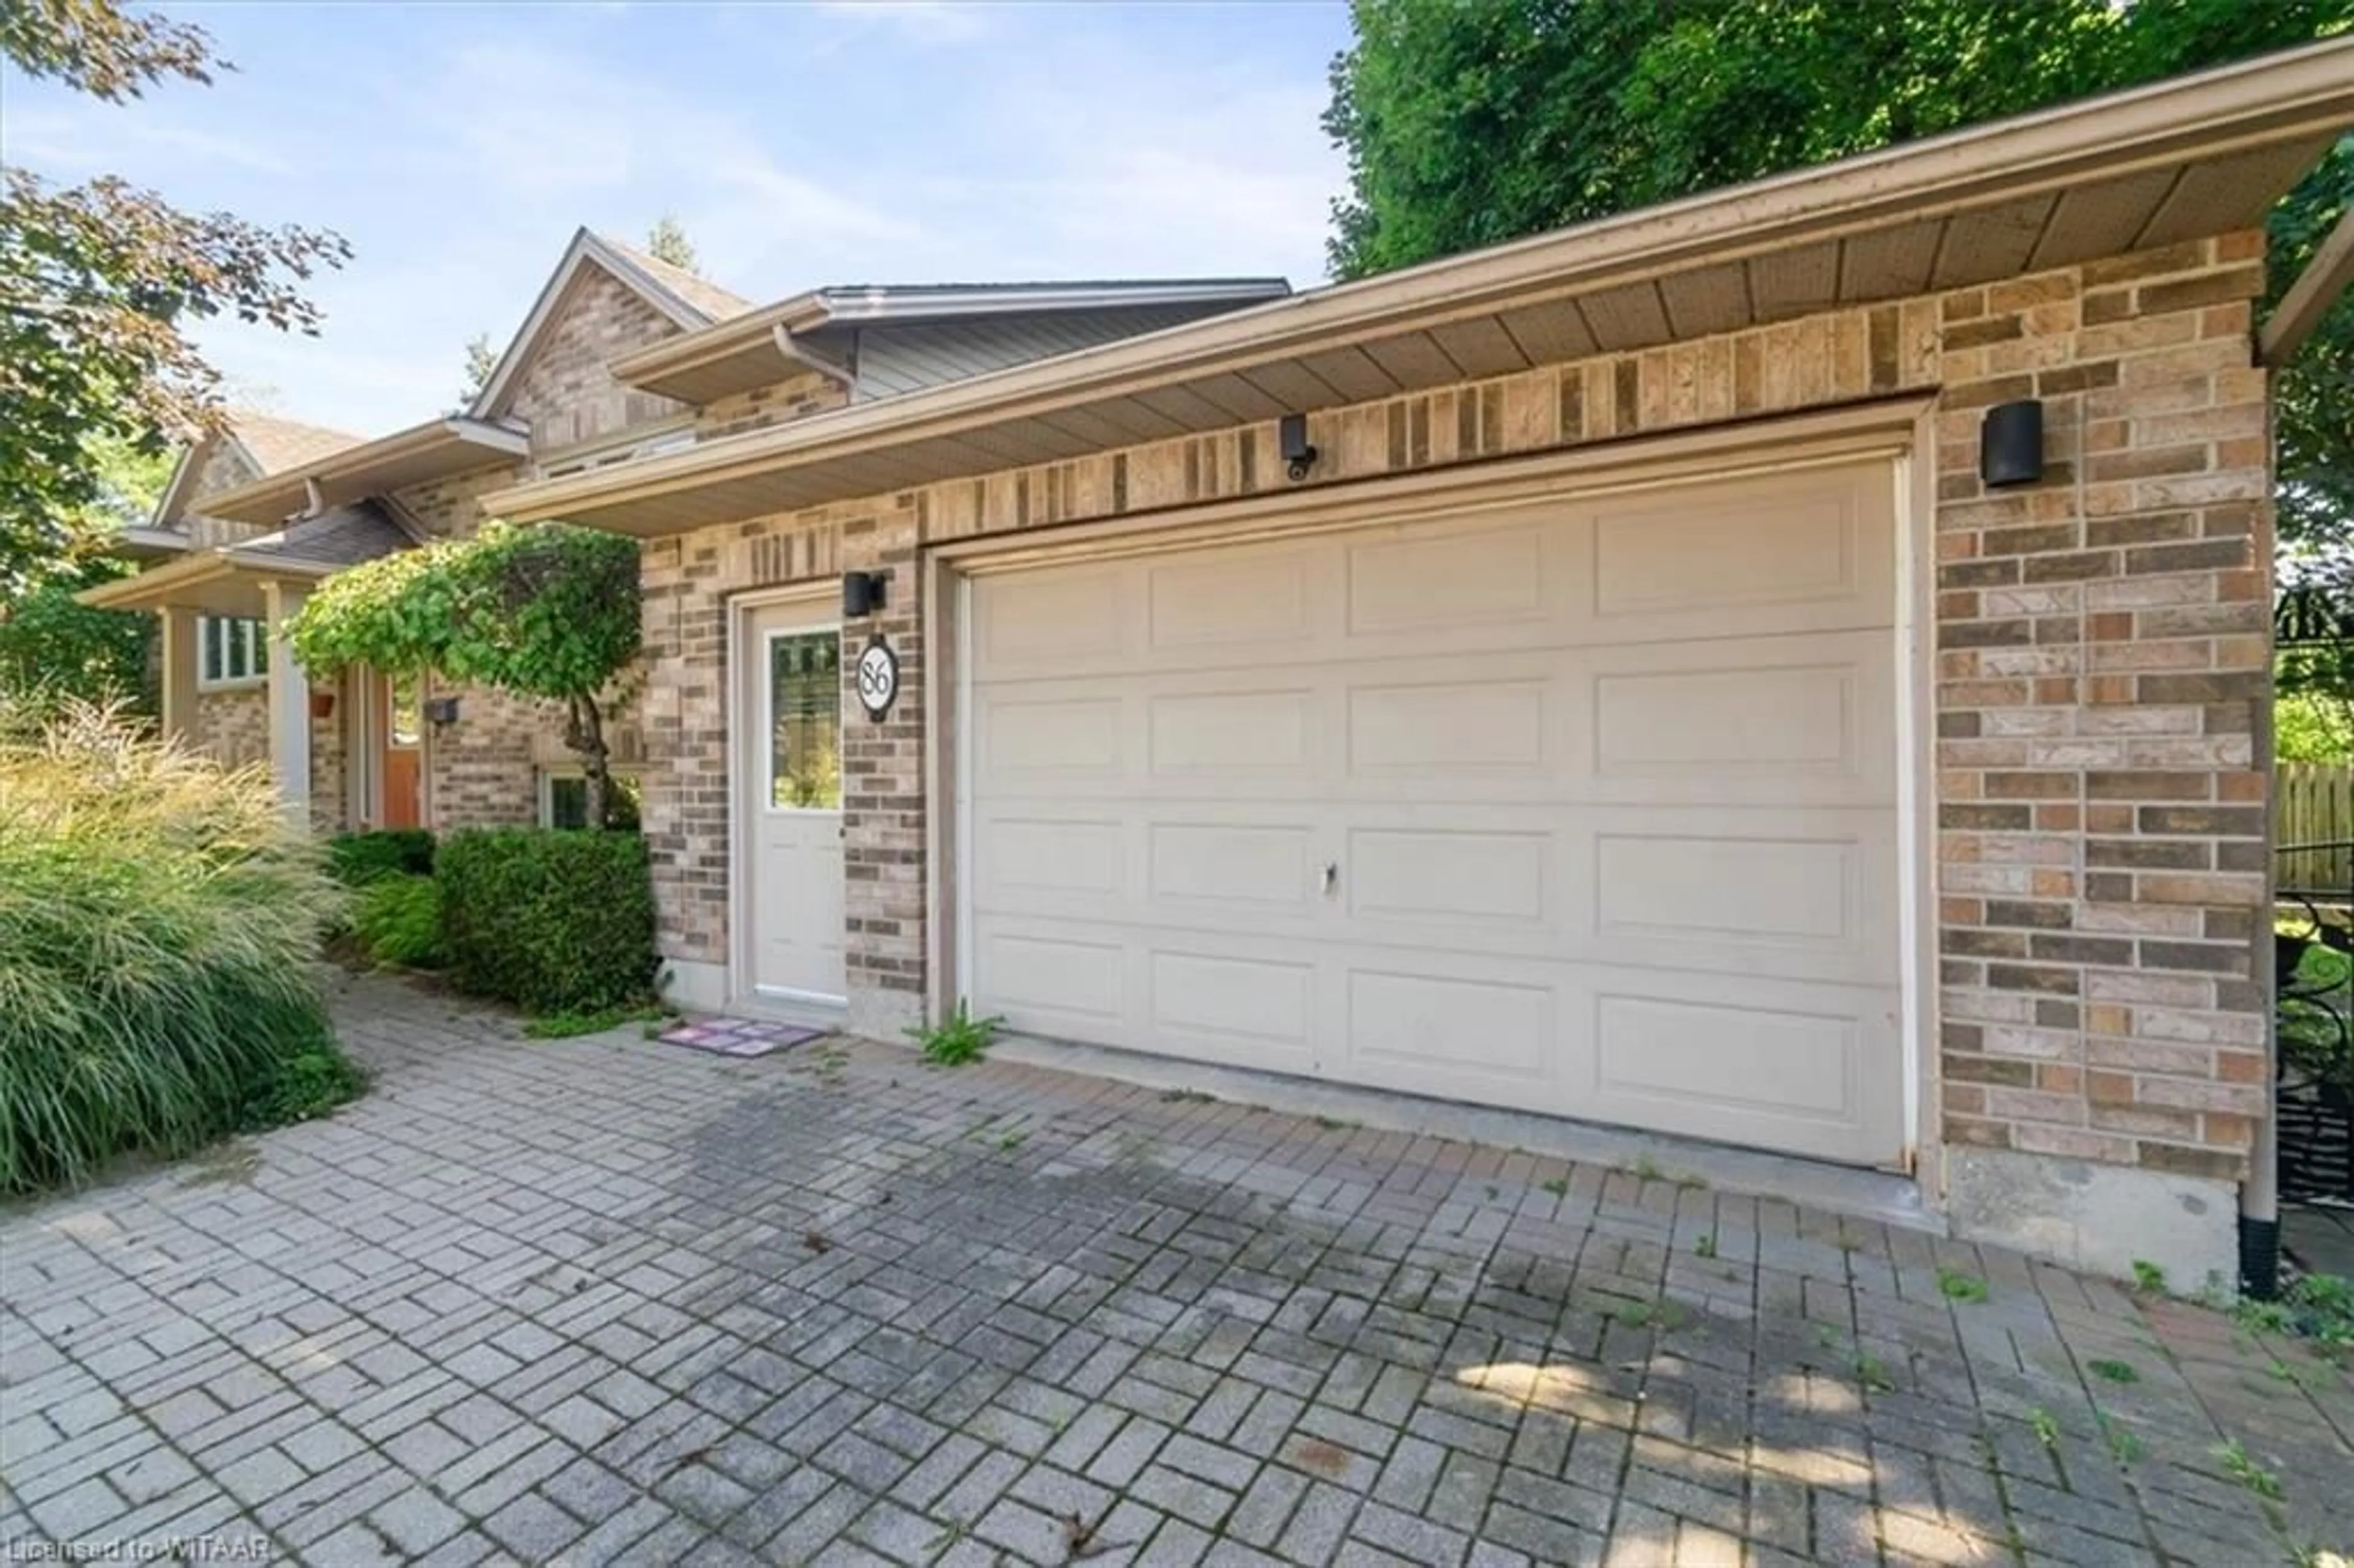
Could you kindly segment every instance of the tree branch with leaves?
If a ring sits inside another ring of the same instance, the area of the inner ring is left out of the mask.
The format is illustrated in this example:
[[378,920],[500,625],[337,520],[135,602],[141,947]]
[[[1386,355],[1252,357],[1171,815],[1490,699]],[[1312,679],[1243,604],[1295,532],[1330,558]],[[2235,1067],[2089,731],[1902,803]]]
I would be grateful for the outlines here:
[[[9,411],[0,425],[0,589],[17,591],[87,546],[69,524],[101,493],[101,450],[107,440],[132,440],[152,450],[224,428],[218,376],[186,334],[191,322],[222,316],[314,335],[322,317],[302,286],[351,255],[345,241],[328,231],[260,225],[227,213],[183,213],[156,195],[112,175],[62,188],[19,166],[0,166],[0,405]],[[29,77],[52,79],[111,103],[122,104],[170,78],[207,84],[228,67],[201,28],[122,9],[111,0],[8,0],[0,5],[0,55]]]
[[426,673],[562,705],[565,745],[581,758],[589,825],[605,825],[610,799],[610,717],[641,645],[640,548],[628,537],[558,524],[523,527],[493,521],[470,539],[440,541],[340,572],[317,588],[291,623],[287,633],[295,658],[311,675],[325,678],[359,662],[395,673]]

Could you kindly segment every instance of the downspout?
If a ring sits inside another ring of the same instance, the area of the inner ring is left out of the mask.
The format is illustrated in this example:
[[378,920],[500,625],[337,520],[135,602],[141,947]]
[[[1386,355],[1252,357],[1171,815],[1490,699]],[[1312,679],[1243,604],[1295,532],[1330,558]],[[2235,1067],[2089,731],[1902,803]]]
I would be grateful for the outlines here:
[[[2278,835],[2276,790],[2267,789],[2264,851],[2265,896],[2251,936],[2251,972],[2257,980],[2266,1019],[2264,1079],[2266,1088],[2265,1113],[2254,1122],[2248,1174],[2242,1186],[2238,1238],[2240,1291],[2259,1302],[2276,1299],[2280,1285],[2281,1235],[2278,1182],[2278,1137],[2279,1054],[2276,965],[2272,960]],[[2255,756],[2270,779],[2276,777],[2271,701],[2254,705]],[[2272,662],[2268,654],[2266,691],[2270,697]],[[2269,389],[2267,393],[2267,439],[2269,443],[2271,420]],[[2272,617],[2267,614],[2269,645]]]

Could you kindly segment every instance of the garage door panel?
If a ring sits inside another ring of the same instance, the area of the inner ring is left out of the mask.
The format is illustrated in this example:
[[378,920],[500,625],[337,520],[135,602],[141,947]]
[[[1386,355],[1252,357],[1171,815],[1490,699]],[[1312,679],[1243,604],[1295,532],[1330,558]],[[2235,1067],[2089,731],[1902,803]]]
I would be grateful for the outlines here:
[[1467,770],[1540,776],[1547,764],[1547,681],[1505,679],[1492,681],[1432,682],[1394,685],[1356,685],[1347,692],[1348,761],[1354,775],[1412,771],[1443,776]]
[[[1879,465],[1500,510],[1341,533],[984,576],[972,582],[971,773],[964,820],[968,948],[975,1003],[1030,1032],[1874,1163],[1902,1158],[1893,475]],[[1053,592],[1006,594],[1034,578]]]
[[1126,653],[1130,571],[1118,563],[1013,576],[991,582],[987,594],[975,596],[973,631],[974,656],[993,669],[1010,673],[1034,666],[1054,669],[1098,667]]
[[974,862],[982,884],[1002,895],[1037,895],[1119,900],[1130,885],[1127,872],[1129,827],[1126,821],[1061,814],[1033,816],[993,816],[975,821]]
[[1221,651],[1230,657],[1243,651],[1312,642],[1317,633],[1314,611],[1317,584],[1325,570],[1320,552],[1270,546],[1246,551],[1192,555],[1145,563],[1135,568],[1144,578],[1148,613],[1145,651],[1147,662],[1195,658],[1204,649]]
[[1145,697],[1149,768],[1155,779],[1212,770],[1223,785],[1233,782],[1235,775],[1290,774],[1305,783],[1316,759],[1320,705],[1317,693],[1303,687],[1192,693],[1155,693]]
[[977,937],[973,968],[974,990],[982,1012],[1002,1012],[1021,1027],[1076,1038],[1120,1038],[1128,1033],[1127,963],[1123,941],[1087,938],[1034,924],[1029,928],[982,929]]
[[1384,1086],[1462,1099],[1468,1087],[1483,1086],[1488,1096],[1548,1104],[1559,1101],[1558,1092],[1547,1087],[1558,1078],[1561,1000],[1554,984],[1521,976],[1352,967],[1346,973],[1347,1020],[1336,1075]]
[[1902,1114],[1894,991],[1819,987],[1682,977],[1664,987],[1656,976],[1615,978],[1591,993],[1592,1078],[1579,1097],[1599,1117],[1721,1141],[1759,1143],[1829,1159],[1868,1161],[1887,1160]]
[[1347,831],[1341,881],[1352,916],[1390,919],[1469,921],[1537,928],[1548,935],[1556,915],[1557,883],[1552,867],[1556,847],[1552,834],[1534,832],[1504,832],[1466,827],[1430,829],[1368,827]]
[[1314,1072],[1316,1061],[1318,967],[1310,959],[1282,960],[1185,949],[1149,950],[1145,959],[1151,998],[1148,1035],[1185,1053],[1216,1053],[1216,1058],[1301,1072]]
[[1310,868],[1315,832],[1310,825],[1251,825],[1230,822],[1155,821],[1145,825],[1149,871],[1146,891],[1148,903],[1249,914],[1282,911],[1301,916],[1310,915],[1317,874]]
[[980,776],[985,781],[1016,783],[1025,779],[1048,787],[1084,783],[1087,775],[1116,784],[1121,777],[1129,748],[1125,745],[1124,701],[1115,694],[1056,694],[1013,690],[986,694],[978,701],[975,726]]
[[1458,524],[1419,528],[1403,535],[1377,535],[1340,541],[1346,582],[1346,633],[1354,641],[1398,630],[1423,633],[1453,628],[1478,629],[1491,635],[1495,627],[1538,623],[1558,616],[1563,609],[1547,556],[1564,543],[1539,514],[1502,527]]
[[1594,929],[1600,938],[1757,945],[1854,958],[1872,973],[1882,973],[1893,954],[1893,909],[1872,894],[1889,878],[1894,849],[1893,821],[1870,824],[1875,830],[1819,836],[1830,823],[1790,821],[1786,813],[1745,813],[1745,822],[1721,812],[1688,812],[1689,827],[1676,832],[1665,813],[1642,813],[1640,829],[1600,829],[1594,837]]
[[1891,618],[1894,583],[1893,493],[1885,470],[1875,470],[1847,481],[1758,479],[1734,489],[1697,496],[1688,491],[1634,495],[1596,507],[1587,521],[1593,562],[1590,601],[1598,636],[1611,641],[1755,634],[1787,628],[1797,610],[1803,627],[1882,625]]

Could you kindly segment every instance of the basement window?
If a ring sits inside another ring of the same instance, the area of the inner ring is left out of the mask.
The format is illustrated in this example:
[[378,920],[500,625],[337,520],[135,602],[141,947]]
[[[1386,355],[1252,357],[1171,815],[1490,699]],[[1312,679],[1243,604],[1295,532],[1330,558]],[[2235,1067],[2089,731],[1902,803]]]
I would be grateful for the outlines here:
[[[552,829],[581,829],[588,826],[587,809],[587,781],[578,768],[542,768],[539,778],[539,814],[541,826]],[[607,827],[635,832],[640,827],[642,785],[635,774],[616,769],[609,777]]]

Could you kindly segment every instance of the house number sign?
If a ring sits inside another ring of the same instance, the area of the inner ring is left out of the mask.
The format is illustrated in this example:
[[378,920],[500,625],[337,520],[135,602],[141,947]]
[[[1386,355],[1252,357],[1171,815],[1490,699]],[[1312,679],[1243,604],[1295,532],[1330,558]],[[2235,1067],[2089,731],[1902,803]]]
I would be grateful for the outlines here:
[[896,696],[899,677],[898,658],[878,631],[860,653],[856,666],[857,694],[871,719],[879,723],[885,719]]

